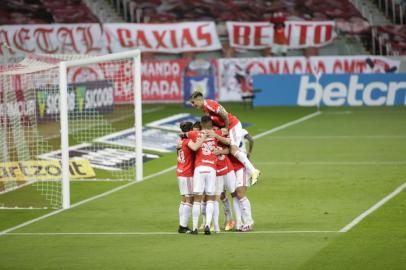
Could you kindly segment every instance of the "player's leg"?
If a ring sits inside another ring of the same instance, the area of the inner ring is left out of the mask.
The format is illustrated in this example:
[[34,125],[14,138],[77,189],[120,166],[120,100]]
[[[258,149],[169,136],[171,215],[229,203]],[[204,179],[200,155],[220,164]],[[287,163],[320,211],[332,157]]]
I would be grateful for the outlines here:
[[210,234],[210,225],[212,221],[214,210],[215,195],[216,187],[215,182],[216,184],[216,170],[212,168],[206,166],[205,171],[208,172],[204,174],[205,184],[205,191],[207,199],[206,204],[206,221],[204,230],[205,234]]
[[[226,217],[225,227],[225,231],[229,231],[233,229],[235,225],[235,221],[233,219],[233,215],[230,202],[227,197],[226,193],[225,192],[221,195],[223,195],[222,200],[224,208],[224,213]],[[234,171],[230,171],[224,178],[224,190],[226,190],[231,193],[231,194],[235,192],[236,184],[236,178],[235,173]]]
[[185,233],[190,232],[190,229],[187,227],[188,225],[189,218],[192,205],[191,205],[190,201],[190,197],[192,194],[191,184],[192,180],[191,181],[190,177],[185,177],[179,176],[178,179],[179,189],[181,197],[181,202],[179,208],[179,225],[178,232],[181,233]]
[[206,219],[206,211],[207,201],[207,197],[205,193],[203,193],[203,195],[201,205],[201,210],[202,222],[199,228],[199,230],[203,230],[205,225]]
[[239,160],[244,166],[247,170],[251,178],[252,183],[254,186],[258,180],[259,174],[260,176],[260,171],[256,169],[248,158],[244,148],[243,150],[242,147],[242,140],[244,139],[242,135],[242,127],[240,121],[237,125],[230,129],[229,134],[231,142],[230,149],[231,154]]
[[188,177],[187,176],[186,181],[187,190],[184,198],[185,200],[183,208],[182,221],[181,226],[186,229],[184,229],[186,233],[187,233],[191,232],[188,226],[189,222],[189,217],[190,217],[193,205],[193,177]]
[[200,172],[201,167],[197,167],[194,172],[193,183],[193,200],[192,217],[192,234],[197,234],[198,232],[198,223],[201,210],[201,203],[203,195],[204,189],[204,181],[203,176]]
[[240,206],[243,225],[241,228],[242,231],[250,231],[253,229],[254,221],[252,217],[252,213],[250,201],[246,195],[247,188],[249,187],[249,183],[247,174],[245,170],[246,169],[241,169],[236,172],[237,183],[236,186],[236,190],[235,194]]
[[181,225],[183,220],[183,210],[186,200],[185,201],[185,196],[183,195],[181,195],[181,203],[180,201],[178,212],[179,210],[179,231],[181,226],[182,227],[182,225]]
[[216,186],[215,193],[214,210],[213,214],[213,218],[214,232],[218,233],[220,232],[219,219],[219,203],[220,197],[224,188],[224,176],[217,176],[215,186]]

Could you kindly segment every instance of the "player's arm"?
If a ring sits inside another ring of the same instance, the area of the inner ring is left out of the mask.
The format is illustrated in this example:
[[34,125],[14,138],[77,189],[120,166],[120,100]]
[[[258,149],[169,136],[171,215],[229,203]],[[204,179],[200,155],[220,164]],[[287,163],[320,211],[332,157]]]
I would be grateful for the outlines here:
[[224,148],[222,148],[216,147],[213,152],[216,155],[228,155],[230,153],[230,149],[228,147]]
[[229,128],[229,124],[228,113],[224,108],[224,107],[220,105],[218,109],[218,115],[220,116],[224,123],[224,128],[228,130]]
[[222,136],[222,131],[218,130],[216,131],[212,130],[208,130],[210,131],[207,131],[207,135],[211,138],[215,138],[216,139],[220,142],[225,145],[230,145],[231,143],[231,139]]
[[191,139],[188,143],[188,146],[191,150],[196,151],[198,150],[206,138],[206,135],[204,135],[196,139],[196,142],[193,142]]
[[183,141],[182,143],[181,139],[180,142],[179,140],[176,146],[177,151],[178,150],[182,148]]
[[250,157],[251,154],[253,149],[254,144],[254,140],[252,136],[250,134],[246,134],[244,138],[247,139],[249,145],[248,148],[248,152],[247,156]]

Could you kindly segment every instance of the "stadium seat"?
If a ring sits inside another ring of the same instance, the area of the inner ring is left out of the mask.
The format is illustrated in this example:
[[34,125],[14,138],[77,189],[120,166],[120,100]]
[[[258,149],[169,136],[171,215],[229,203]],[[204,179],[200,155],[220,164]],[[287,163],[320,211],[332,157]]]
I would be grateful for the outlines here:
[[62,0],[58,1],[48,0],[3,0],[0,9],[0,24],[31,24],[54,23],[95,23],[99,22],[98,18],[91,11],[81,0]]

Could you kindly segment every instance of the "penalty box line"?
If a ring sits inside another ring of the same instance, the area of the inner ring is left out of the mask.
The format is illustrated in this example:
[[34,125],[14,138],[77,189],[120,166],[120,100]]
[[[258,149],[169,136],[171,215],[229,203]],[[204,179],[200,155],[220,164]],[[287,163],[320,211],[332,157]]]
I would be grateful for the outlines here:
[[[149,179],[156,177],[176,169],[176,166],[173,166],[158,172],[145,177],[141,180],[136,182],[131,182],[108,191],[89,198],[81,201],[77,203],[71,205],[70,209],[60,209],[49,213],[42,216],[38,217],[2,231],[0,231],[0,237],[10,233],[24,227],[60,213],[98,199],[109,195],[116,192],[127,188],[135,184],[137,184]],[[284,129],[308,120],[321,114],[321,112],[315,112],[295,120],[286,123],[282,125],[269,130],[258,134],[252,137],[255,139],[258,139]]]
[[387,202],[396,196],[400,193],[405,189],[406,189],[406,182],[402,184],[393,191],[376,203],[364,212],[362,213],[354,219],[348,224],[342,228],[341,228],[339,232],[347,232],[357,225],[359,223],[369,215],[380,208],[382,206]]

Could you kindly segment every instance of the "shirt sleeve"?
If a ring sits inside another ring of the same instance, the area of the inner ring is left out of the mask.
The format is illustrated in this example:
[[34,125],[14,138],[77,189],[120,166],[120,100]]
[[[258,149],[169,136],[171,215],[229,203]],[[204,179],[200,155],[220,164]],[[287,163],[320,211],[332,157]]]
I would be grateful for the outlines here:
[[207,110],[214,113],[218,113],[220,107],[219,103],[213,100],[206,100],[206,102],[205,106]]
[[189,142],[191,140],[192,141],[196,141],[197,137],[197,132],[193,131],[190,131],[186,134],[189,136],[187,136],[190,140],[186,140]]

